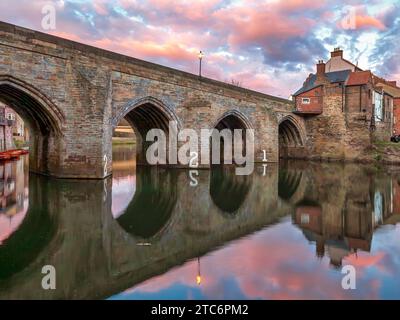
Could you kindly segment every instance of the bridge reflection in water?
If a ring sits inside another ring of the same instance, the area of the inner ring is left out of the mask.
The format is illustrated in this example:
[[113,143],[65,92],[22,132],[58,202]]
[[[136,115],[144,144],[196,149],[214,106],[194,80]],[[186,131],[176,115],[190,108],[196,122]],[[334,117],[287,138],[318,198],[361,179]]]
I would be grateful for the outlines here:
[[[396,290],[384,281],[389,272],[394,284],[400,284],[398,255],[400,230],[393,227],[400,219],[400,174],[390,167],[379,171],[357,165],[287,162],[278,167],[258,168],[252,176],[236,176],[230,167],[199,170],[195,187],[186,170],[177,170],[134,168],[133,150],[120,150],[114,161],[114,177],[104,181],[55,180],[33,175],[29,176],[24,172],[23,160],[3,166],[0,220],[0,298],[63,298],[163,298],[168,297],[195,298],[322,298],[342,296],[346,298],[374,297],[380,293],[371,289],[349,292],[340,291],[341,270],[331,273],[345,263],[352,263],[361,268],[371,268],[375,271],[374,280],[379,282],[380,287],[389,286],[394,297],[400,298],[399,285]],[[49,264],[55,266],[57,273],[57,289],[48,291],[40,289],[42,267]],[[371,284],[367,272],[359,276],[358,285],[361,289]],[[390,268],[382,266],[383,257]],[[379,238],[374,251],[373,243],[375,238]],[[11,192],[12,180],[16,185]],[[325,285],[324,293],[318,288]],[[201,263],[201,279],[198,270]]]

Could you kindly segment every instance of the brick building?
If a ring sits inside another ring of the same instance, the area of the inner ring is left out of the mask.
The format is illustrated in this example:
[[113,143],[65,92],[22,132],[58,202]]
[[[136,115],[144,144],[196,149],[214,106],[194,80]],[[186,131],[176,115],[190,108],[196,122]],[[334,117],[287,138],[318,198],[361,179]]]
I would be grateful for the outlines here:
[[394,82],[390,82],[375,76],[370,70],[363,70],[356,65],[343,58],[343,51],[337,47],[331,54],[330,60],[325,63],[321,60],[317,64],[315,74],[310,74],[298,91],[293,95],[295,100],[295,113],[304,116],[308,135],[308,144],[312,154],[317,158],[340,159],[360,159],[374,141],[389,141],[397,125],[398,114],[399,110],[395,108],[400,93]]
[[393,97],[393,132],[396,136],[400,134],[400,87],[397,86],[397,82],[395,81],[387,81],[384,79],[376,77],[376,84],[378,89],[387,93]]
[[24,143],[29,140],[29,133],[25,125],[23,120],[14,110],[10,108],[6,105],[0,102],[0,152],[16,148],[15,143],[16,139],[22,143]]
[[16,116],[15,112],[10,108],[4,104],[0,103],[0,151],[8,150],[14,148],[13,133],[13,126],[15,122]]

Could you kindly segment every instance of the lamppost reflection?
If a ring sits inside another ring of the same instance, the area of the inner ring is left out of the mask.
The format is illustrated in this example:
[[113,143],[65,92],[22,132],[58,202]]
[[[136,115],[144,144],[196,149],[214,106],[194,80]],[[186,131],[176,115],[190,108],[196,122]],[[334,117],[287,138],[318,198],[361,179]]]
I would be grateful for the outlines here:
[[197,272],[196,281],[197,285],[200,285],[202,280],[201,276],[200,265],[200,257],[197,258],[198,263],[197,265],[198,269]]

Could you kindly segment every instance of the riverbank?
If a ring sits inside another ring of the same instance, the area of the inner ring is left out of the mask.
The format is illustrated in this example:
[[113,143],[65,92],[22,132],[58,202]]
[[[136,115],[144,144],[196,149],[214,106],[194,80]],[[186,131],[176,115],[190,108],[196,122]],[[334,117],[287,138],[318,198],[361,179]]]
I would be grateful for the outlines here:
[[390,164],[399,164],[400,166],[400,143],[389,142],[377,141],[372,145],[372,149],[373,155],[375,161]]

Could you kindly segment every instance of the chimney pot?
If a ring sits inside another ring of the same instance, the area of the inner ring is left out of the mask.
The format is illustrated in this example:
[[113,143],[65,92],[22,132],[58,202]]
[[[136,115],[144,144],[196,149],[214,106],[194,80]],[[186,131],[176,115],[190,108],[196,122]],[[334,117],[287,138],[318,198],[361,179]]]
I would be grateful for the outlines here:
[[339,47],[334,48],[334,51],[331,52],[331,58],[335,57],[339,57],[338,56],[342,58],[343,58],[343,50]]

